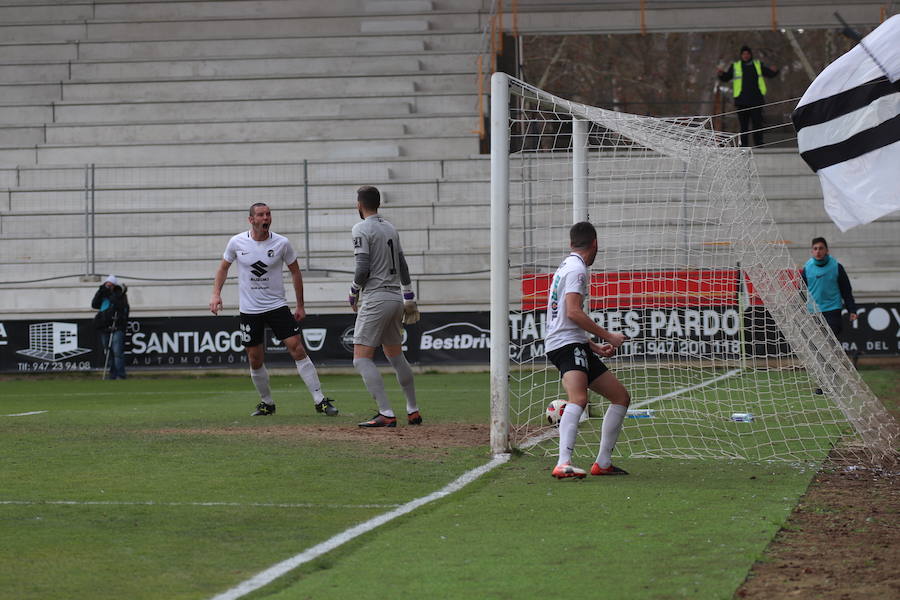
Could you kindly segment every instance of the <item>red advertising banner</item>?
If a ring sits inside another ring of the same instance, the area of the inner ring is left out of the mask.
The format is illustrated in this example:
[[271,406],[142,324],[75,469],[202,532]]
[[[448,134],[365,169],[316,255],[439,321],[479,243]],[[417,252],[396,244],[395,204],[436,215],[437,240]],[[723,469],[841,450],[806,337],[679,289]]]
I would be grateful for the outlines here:
[[[737,305],[740,288],[740,275],[738,269],[704,269],[706,270],[601,272],[592,274],[589,293],[591,310],[639,308],[667,308],[733,306]],[[546,309],[549,289],[553,275],[548,273],[525,274],[522,279],[522,311]],[[761,298],[755,293],[753,284],[745,277],[748,305],[759,306],[763,305]],[[779,273],[779,280],[792,282],[796,286],[799,279],[798,271],[790,270]]]

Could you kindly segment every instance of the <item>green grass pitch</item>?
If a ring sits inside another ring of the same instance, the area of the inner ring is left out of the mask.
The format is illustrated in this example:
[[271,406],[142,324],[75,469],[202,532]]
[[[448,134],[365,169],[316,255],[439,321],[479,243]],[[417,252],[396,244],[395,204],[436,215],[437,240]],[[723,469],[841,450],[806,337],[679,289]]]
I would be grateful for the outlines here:
[[[278,376],[271,379],[279,413],[266,419],[247,416],[258,399],[247,376],[139,377],[112,383],[84,377],[10,379],[0,382],[0,582],[0,599],[197,599],[213,597],[275,564],[368,519],[437,490],[490,459],[486,438],[481,446],[429,447],[404,443],[404,426],[355,439],[355,423],[372,415],[374,406],[357,376],[323,376],[323,385],[343,412],[336,419],[317,415],[298,377]],[[792,464],[718,460],[622,459],[631,476],[558,482],[549,476],[552,459],[519,455],[469,486],[357,538],[251,594],[250,598],[542,598],[546,597],[729,598],[807,487],[813,471]],[[488,423],[488,374],[419,374],[417,384],[426,427],[442,428]],[[385,378],[396,407],[401,407],[396,381]]]

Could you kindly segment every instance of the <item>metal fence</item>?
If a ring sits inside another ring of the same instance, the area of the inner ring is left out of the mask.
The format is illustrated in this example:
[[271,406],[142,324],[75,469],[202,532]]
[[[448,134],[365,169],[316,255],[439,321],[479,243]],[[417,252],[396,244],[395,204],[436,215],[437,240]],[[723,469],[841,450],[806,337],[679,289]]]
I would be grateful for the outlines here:
[[[273,207],[273,230],[290,237],[303,259],[300,264],[307,269],[331,267],[330,254],[342,252],[344,262],[350,227],[356,221],[354,191],[361,181],[378,183],[388,178],[388,168],[375,164],[314,164],[307,161],[289,164],[143,167],[85,166],[60,168],[30,167],[0,170],[0,188],[7,192],[0,204],[0,248],[4,265],[3,283],[22,284],[113,272],[137,280],[174,280],[207,279],[214,270],[228,237],[245,228],[248,206],[263,201]],[[314,255],[320,264],[313,264]]]

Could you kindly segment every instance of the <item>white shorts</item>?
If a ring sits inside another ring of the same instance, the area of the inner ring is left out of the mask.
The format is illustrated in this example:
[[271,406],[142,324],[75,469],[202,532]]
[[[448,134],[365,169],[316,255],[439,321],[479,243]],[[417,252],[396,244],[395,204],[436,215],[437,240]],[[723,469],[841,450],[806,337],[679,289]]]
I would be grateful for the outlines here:
[[378,347],[382,345],[400,345],[402,341],[402,318],[404,313],[402,300],[376,299],[374,300],[364,300],[359,307],[354,328],[353,343],[370,347]]

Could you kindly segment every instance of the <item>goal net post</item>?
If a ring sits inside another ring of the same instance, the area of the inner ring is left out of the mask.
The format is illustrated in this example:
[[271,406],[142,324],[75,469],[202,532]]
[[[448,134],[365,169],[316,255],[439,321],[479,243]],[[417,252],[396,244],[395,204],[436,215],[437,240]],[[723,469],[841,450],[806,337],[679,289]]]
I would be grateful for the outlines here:
[[[860,377],[821,315],[810,311],[806,289],[769,212],[751,153],[735,145],[734,135],[713,131],[710,117],[657,118],[611,111],[565,100],[502,73],[493,74],[491,88],[491,447],[495,454],[518,448],[541,456],[557,454],[557,431],[545,421],[545,409],[551,400],[565,397],[557,371],[545,358],[543,348],[544,321],[550,278],[569,250],[568,228],[577,221],[588,220],[597,228],[600,251],[592,268],[585,310],[606,329],[625,333],[627,340],[615,357],[604,361],[630,391],[632,402],[615,454],[633,457],[723,458],[802,461],[819,460],[832,451],[881,461],[896,455],[898,426]],[[586,457],[595,455],[607,401],[593,393],[576,449]]]

